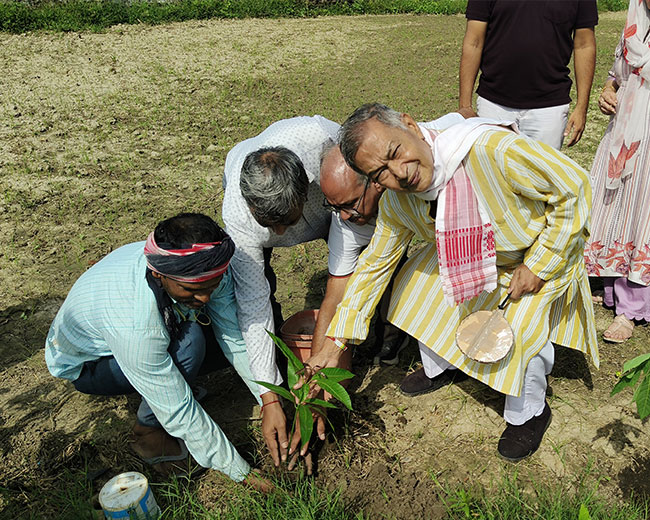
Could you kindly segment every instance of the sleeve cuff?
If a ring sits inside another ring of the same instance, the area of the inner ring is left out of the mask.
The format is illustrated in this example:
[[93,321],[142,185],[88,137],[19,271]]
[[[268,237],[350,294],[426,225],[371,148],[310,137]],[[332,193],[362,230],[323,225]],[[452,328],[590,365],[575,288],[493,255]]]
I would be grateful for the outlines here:
[[563,269],[566,259],[554,253],[538,242],[535,242],[526,253],[524,260],[524,264],[537,276],[542,280],[547,281],[551,279]]
[[362,342],[366,339],[368,333],[371,317],[354,310],[343,307],[339,307],[327,330],[326,335],[345,339],[354,344],[358,344]]
[[214,468],[221,471],[229,477],[234,481],[238,482],[242,482],[247,476],[251,470],[250,466],[238,453],[236,459],[232,463],[229,468],[226,469]]
[[[268,376],[261,376],[255,380],[257,380],[276,385],[282,385],[284,380],[279,371],[275,366],[272,376],[266,375]],[[259,386],[260,392],[260,396],[265,393],[272,391],[264,387]]]

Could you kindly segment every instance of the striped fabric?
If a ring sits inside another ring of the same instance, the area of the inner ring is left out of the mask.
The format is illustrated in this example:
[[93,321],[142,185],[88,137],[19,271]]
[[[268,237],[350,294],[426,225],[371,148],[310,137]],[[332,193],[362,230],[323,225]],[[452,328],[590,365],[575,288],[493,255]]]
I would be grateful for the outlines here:
[[[424,241],[396,277],[387,319],[422,342],[453,365],[498,391],[511,395],[519,396],[528,361],[539,352],[547,340],[590,354],[595,366],[599,365],[596,333],[587,277],[582,256],[588,228],[591,193],[586,172],[570,159],[551,147],[507,131],[490,130],[478,139],[463,163],[477,195],[484,204],[494,228],[498,273],[497,289],[452,307],[445,303],[439,274],[434,225],[428,202],[408,193],[386,192],[381,200],[376,232],[348,285],[327,334],[357,342],[365,340],[373,310],[406,246],[415,238]],[[496,364],[483,364],[467,358],[456,346],[455,335],[458,323],[470,313],[482,309],[495,309],[505,295],[515,268],[522,262],[546,282],[539,294],[530,294],[508,304],[504,313],[515,333],[515,346],[505,359]]]

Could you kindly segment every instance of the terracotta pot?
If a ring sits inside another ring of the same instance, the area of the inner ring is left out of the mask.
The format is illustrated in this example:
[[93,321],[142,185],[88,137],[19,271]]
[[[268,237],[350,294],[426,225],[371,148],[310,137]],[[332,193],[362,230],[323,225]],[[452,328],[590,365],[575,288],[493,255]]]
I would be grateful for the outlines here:
[[279,333],[280,337],[298,358],[302,362],[306,361],[311,355],[311,344],[318,314],[318,308],[311,310],[304,310],[295,314],[285,321],[281,327]]

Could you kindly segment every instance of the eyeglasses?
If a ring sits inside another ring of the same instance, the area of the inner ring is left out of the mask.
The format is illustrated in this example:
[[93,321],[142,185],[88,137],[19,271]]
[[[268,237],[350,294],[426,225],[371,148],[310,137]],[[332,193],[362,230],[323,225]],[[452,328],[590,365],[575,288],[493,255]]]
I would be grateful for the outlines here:
[[349,220],[353,222],[363,217],[358,208],[359,208],[367,191],[371,179],[367,176],[363,192],[354,204],[348,204],[340,205],[332,204],[324,197],[323,206],[327,209],[338,214],[345,212],[349,214],[350,216]]

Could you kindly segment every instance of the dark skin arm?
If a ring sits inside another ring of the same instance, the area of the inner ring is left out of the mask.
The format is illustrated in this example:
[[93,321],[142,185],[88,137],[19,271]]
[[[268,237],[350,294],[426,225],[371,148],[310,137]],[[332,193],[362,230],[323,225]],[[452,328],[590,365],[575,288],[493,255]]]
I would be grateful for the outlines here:
[[273,461],[276,467],[280,466],[280,461],[285,462],[287,457],[288,439],[286,425],[286,418],[277,394],[273,392],[266,392],[260,396],[263,404],[262,419],[262,432]]
[[352,274],[346,276],[336,277],[329,274],[328,278],[325,295],[320,308],[316,325],[314,331],[311,350],[312,354],[319,352],[322,348],[323,343],[325,339],[325,334],[335,313],[337,305],[341,302],[348,281]]

